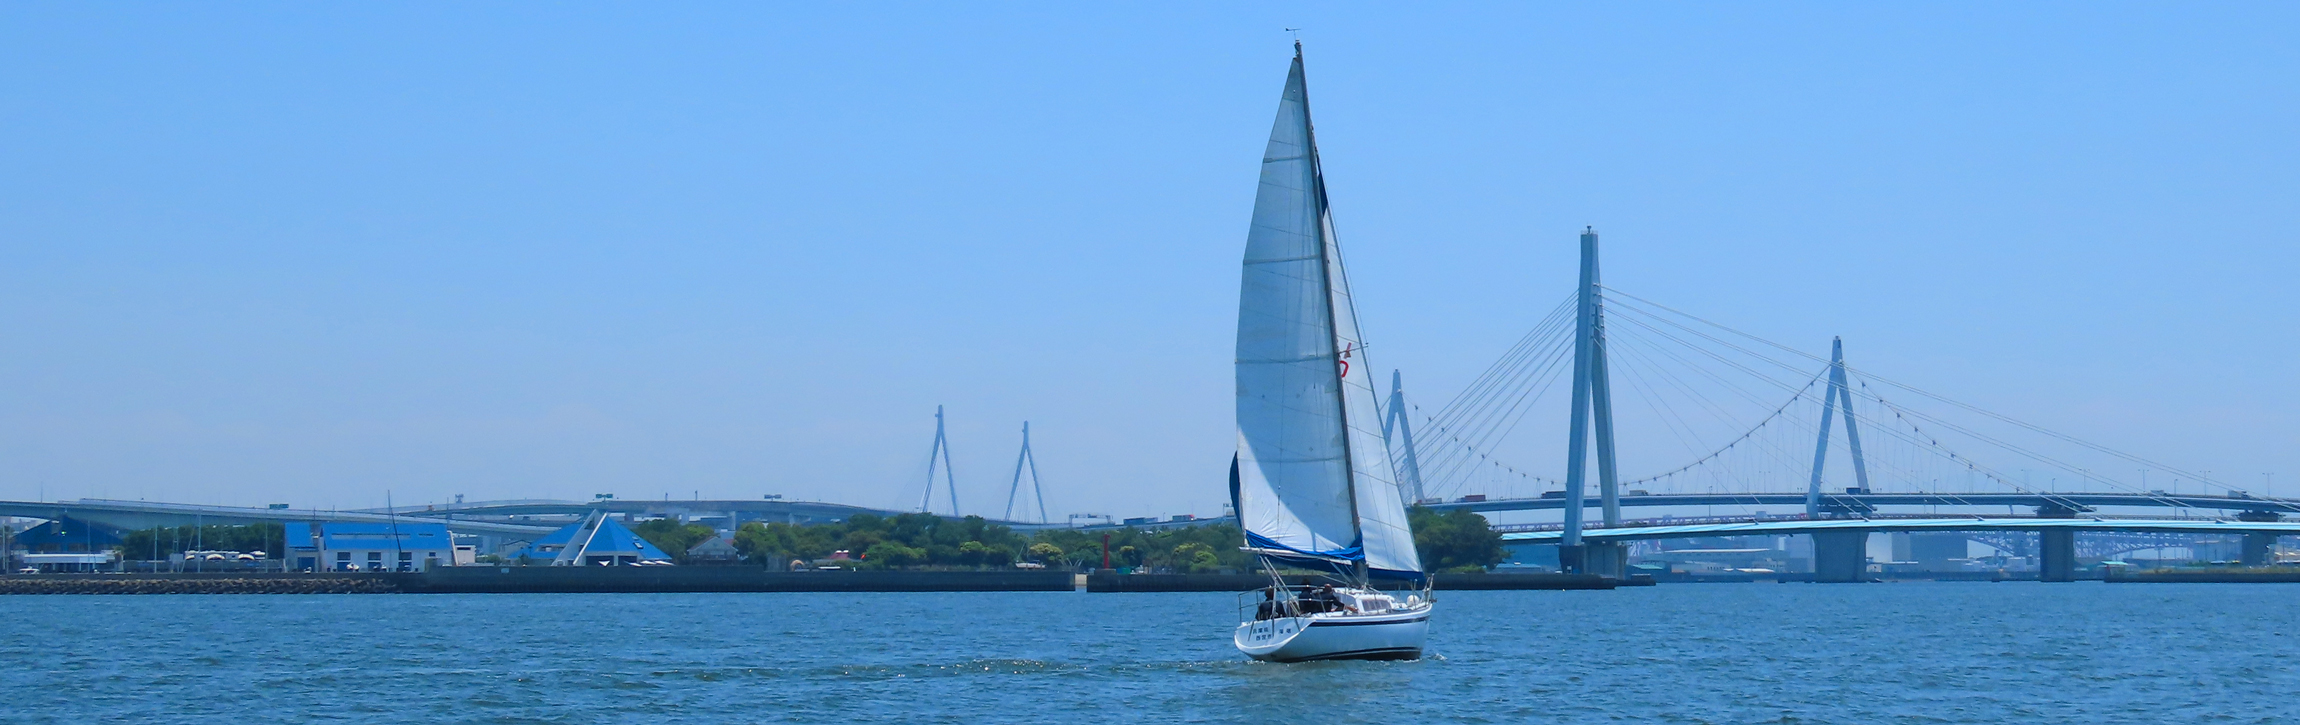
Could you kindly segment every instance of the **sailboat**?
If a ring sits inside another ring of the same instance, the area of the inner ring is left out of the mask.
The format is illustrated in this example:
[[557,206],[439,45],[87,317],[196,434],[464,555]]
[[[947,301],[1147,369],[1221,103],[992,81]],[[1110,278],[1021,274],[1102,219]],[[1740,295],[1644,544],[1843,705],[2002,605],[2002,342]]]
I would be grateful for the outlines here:
[[[1434,603],[1419,561],[1380,425],[1369,366],[1330,214],[1308,105],[1301,47],[1298,42],[1263,162],[1243,263],[1235,368],[1238,445],[1231,469],[1231,501],[1244,533],[1244,545],[1270,577],[1269,587],[1242,594],[1234,644],[1256,660],[1287,662],[1339,659],[1415,659],[1421,656]],[[1322,572],[1325,583],[1291,587],[1280,573],[1288,569]]]

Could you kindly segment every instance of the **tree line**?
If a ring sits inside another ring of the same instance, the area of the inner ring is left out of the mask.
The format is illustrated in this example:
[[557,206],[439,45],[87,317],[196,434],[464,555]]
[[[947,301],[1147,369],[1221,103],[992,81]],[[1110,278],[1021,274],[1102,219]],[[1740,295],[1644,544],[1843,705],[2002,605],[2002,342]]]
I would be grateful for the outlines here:
[[[1026,535],[976,516],[950,519],[920,512],[890,516],[859,514],[840,522],[809,524],[745,523],[732,536],[737,551],[752,565],[787,566],[794,561],[811,564],[848,552],[840,565],[862,569],[911,568],[1004,568],[1023,561],[1064,569],[1101,568],[1107,553],[1109,567],[1192,573],[1252,569],[1253,557],[1238,548],[1243,538],[1236,525],[1218,524],[1150,529],[1130,528],[1099,530],[1044,529]],[[1499,537],[1481,516],[1467,511],[1437,512],[1416,506],[1408,513],[1423,566],[1430,571],[1481,571],[1500,563],[1507,556]],[[686,549],[714,534],[706,527],[663,520],[634,526],[633,531],[681,560]]]
[[[733,534],[733,544],[748,564],[782,567],[795,560],[810,564],[848,551],[844,566],[865,569],[912,568],[1005,568],[1024,561],[1062,569],[1102,568],[1106,545],[1109,567],[1190,573],[1252,570],[1253,558],[1238,548],[1243,538],[1235,524],[1218,524],[1150,529],[1047,529],[1025,534],[976,516],[953,520],[920,512],[890,516],[859,514],[840,522],[801,525],[745,523]],[[1506,557],[1500,538],[1480,515],[1460,510],[1441,513],[1416,506],[1409,510],[1409,520],[1424,568],[1434,572],[1481,571],[1499,563]],[[192,549],[262,551],[274,558],[284,556],[281,524],[161,527],[127,532],[120,547],[123,558],[171,557]],[[663,518],[632,525],[632,531],[684,564],[688,550],[717,534],[711,527]]]

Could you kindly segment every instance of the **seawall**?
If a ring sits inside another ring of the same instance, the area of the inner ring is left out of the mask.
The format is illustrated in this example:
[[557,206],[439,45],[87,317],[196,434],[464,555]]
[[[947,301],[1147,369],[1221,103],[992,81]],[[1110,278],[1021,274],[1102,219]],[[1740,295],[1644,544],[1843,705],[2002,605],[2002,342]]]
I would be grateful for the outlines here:
[[49,574],[0,577],[0,595],[11,594],[335,594],[400,592],[406,574],[290,574],[255,572],[232,573],[86,574]]
[[2108,575],[2104,580],[2111,583],[2300,583],[2300,571],[2251,569],[2247,570],[2222,570],[2196,569],[2192,570],[2161,570],[2133,572]]
[[411,579],[406,590],[415,593],[580,593],[603,592],[914,592],[1075,591],[1073,574],[1067,571],[1036,570],[960,571],[840,571],[786,572],[754,566],[622,567],[465,567],[436,568]]
[[673,592],[910,592],[1075,591],[1073,574],[1066,571],[983,571],[783,572],[752,566],[715,567],[451,567],[416,573],[177,573],[155,574],[49,574],[0,577],[0,594],[314,594],[337,593],[542,593]]

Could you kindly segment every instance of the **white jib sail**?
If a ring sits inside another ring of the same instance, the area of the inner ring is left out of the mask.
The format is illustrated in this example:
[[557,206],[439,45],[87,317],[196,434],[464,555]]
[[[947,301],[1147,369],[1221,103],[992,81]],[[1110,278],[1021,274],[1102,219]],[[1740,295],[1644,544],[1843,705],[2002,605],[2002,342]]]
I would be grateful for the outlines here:
[[1237,512],[1252,544],[1329,558],[1364,559],[1371,569],[1418,574],[1419,566],[1378,425],[1370,377],[1325,199],[1310,128],[1302,63],[1296,55],[1266,151],[1243,266],[1236,361],[1239,483]]

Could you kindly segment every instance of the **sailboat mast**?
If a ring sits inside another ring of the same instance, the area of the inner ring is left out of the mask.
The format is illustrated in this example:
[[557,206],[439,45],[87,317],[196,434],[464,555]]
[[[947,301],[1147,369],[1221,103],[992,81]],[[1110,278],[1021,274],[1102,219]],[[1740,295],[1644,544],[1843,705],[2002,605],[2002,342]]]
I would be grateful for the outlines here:
[[[1295,63],[1303,67],[1302,94],[1303,125],[1312,176],[1313,222],[1317,233],[1321,288],[1324,292],[1328,348],[1335,362],[1331,367],[1336,393],[1334,397],[1340,428],[1345,475],[1344,488],[1349,504],[1352,534],[1360,547],[1364,544],[1363,526],[1356,489],[1357,473],[1351,447],[1346,384],[1340,363],[1339,327],[1334,307],[1333,252],[1330,230],[1329,208],[1316,139],[1301,44],[1297,39]],[[1355,561],[1353,574],[1356,583],[1363,585],[1368,579],[1368,564],[1362,555]]]

